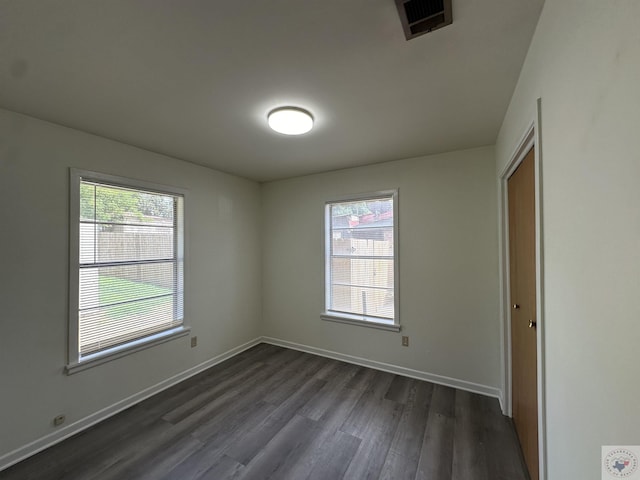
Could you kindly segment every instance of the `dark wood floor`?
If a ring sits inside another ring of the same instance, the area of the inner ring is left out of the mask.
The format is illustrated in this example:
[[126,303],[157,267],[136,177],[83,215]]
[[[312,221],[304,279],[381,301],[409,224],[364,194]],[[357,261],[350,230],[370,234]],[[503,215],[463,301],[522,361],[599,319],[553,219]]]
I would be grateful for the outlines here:
[[462,391],[266,344],[261,344],[149,399],[47,450],[0,473],[1,479],[83,479],[181,479],[338,479],[525,480],[520,452],[511,423],[502,415],[497,400]]

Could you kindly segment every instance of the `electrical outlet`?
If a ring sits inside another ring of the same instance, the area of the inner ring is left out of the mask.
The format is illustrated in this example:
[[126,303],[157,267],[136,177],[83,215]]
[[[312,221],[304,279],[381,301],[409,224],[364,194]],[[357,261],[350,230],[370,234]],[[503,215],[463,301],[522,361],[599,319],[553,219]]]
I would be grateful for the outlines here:
[[63,424],[65,422],[66,418],[66,416],[64,415],[59,415],[53,418],[53,425],[55,426],[59,426]]
[[192,336],[191,339],[191,348],[193,348],[197,346],[197,336]]
[[402,346],[407,347],[409,346],[409,337],[407,336],[402,336]]

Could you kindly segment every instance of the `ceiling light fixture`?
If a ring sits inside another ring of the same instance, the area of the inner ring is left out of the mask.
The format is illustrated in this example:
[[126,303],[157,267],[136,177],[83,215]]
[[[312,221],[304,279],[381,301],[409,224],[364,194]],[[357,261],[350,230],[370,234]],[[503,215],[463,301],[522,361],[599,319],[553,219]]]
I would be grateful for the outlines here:
[[306,110],[296,107],[281,107],[270,111],[267,118],[270,128],[279,133],[287,135],[300,135],[309,132],[313,127],[313,116]]

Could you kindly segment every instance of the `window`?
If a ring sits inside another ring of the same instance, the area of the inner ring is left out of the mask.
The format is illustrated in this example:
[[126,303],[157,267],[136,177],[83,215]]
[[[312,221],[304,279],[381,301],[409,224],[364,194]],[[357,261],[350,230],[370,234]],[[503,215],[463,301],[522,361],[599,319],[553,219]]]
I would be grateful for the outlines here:
[[72,169],[71,174],[70,304],[69,373],[83,369],[88,365],[102,362],[188,333],[183,324],[184,216],[184,192],[174,188],[159,186],[117,177]]
[[361,324],[395,331],[399,330],[398,314],[397,209],[397,191],[387,191],[326,203],[325,211],[325,311],[321,317],[326,320]]

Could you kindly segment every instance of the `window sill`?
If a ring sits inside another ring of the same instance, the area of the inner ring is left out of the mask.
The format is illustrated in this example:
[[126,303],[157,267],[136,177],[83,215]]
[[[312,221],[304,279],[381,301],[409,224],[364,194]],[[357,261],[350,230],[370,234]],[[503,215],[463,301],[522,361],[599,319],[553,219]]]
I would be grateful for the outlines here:
[[334,312],[329,313],[325,312],[320,315],[321,320],[356,325],[389,331],[399,332],[401,329],[400,325],[392,322],[393,321],[386,322],[380,319],[375,319],[371,317],[367,317],[345,314],[338,314]]
[[116,359],[154,346],[178,338],[188,335],[191,332],[189,327],[182,326],[166,331],[162,332],[130,342],[126,344],[117,346],[110,349],[81,357],[79,361],[67,364],[65,368],[67,375],[71,375],[93,367]]

